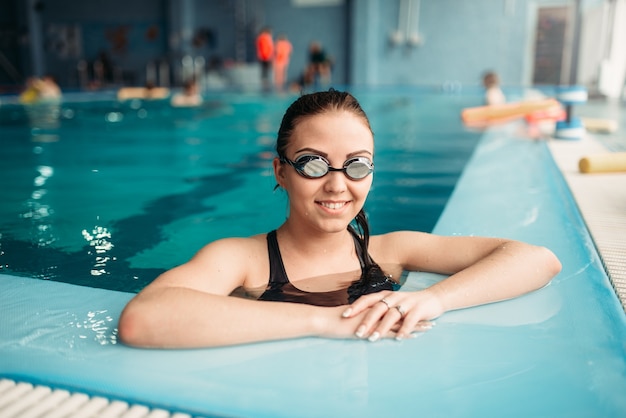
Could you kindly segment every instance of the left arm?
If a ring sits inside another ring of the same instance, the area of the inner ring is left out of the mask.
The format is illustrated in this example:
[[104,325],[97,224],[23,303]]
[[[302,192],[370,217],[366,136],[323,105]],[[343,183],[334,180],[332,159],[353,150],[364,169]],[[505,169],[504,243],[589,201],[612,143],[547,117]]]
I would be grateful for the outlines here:
[[[392,260],[407,270],[443,273],[451,276],[424,290],[415,292],[381,292],[364,296],[352,304],[344,316],[350,317],[370,308],[357,332],[359,336],[376,340],[378,335],[384,335],[398,323],[397,338],[404,338],[420,327],[420,323],[433,319],[448,311],[513,298],[545,286],[561,270],[561,264],[554,254],[546,248],[506,239],[475,237],[448,237],[416,232],[402,231],[372,238],[371,252],[375,260],[385,262]],[[400,305],[405,314],[393,308]],[[380,301],[384,297],[391,308]]]

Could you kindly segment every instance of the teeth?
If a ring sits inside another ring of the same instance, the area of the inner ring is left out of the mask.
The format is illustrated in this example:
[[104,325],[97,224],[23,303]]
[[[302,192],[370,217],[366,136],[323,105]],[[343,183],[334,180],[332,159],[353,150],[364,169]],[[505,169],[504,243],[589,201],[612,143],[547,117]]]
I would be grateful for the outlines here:
[[347,203],[343,202],[338,203],[328,202],[320,202],[321,205],[327,208],[332,209],[338,209],[343,207]]

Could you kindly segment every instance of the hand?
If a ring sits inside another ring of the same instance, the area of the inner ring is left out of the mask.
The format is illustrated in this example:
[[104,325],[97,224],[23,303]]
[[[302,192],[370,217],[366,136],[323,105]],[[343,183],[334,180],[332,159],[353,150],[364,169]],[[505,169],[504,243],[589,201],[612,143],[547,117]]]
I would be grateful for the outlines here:
[[317,333],[320,337],[332,338],[356,338],[355,333],[358,327],[365,318],[367,311],[347,317],[342,316],[342,313],[350,307],[348,305],[329,308],[321,308],[321,314],[318,318],[321,320],[315,322],[318,324]]
[[413,332],[423,332],[433,327],[431,320],[441,315],[444,311],[442,304],[434,295],[427,291],[403,292],[382,291],[377,293],[362,296],[345,310],[342,314],[343,318],[362,318],[356,330],[355,335],[360,338],[367,338],[371,341],[375,341],[395,331],[395,337],[399,340],[411,337]]
[[[321,320],[317,321],[318,329],[317,335],[322,337],[348,339],[360,338],[356,333],[357,329],[364,320],[368,313],[367,309],[357,314],[347,317],[341,315],[350,307],[346,305],[342,306],[327,308],[321,308],[321,315],[317,317]],[[396,326],[383,335],[384,338],[392,338],[396,336],[396,331],[400,327]]]

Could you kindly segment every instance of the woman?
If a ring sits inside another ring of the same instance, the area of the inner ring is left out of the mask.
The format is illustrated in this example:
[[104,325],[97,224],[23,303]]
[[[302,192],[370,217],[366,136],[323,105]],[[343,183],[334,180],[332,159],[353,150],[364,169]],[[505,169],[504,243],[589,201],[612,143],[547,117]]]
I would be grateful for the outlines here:
[[[289,216],[276,231],[247,238],[227,238],[207,244],[189,261],[164,273],[132,299],[122,313],[119,324],[119,336],[126,344],[148,347],[206,347],[309,336],[336,338],[364,338],[374,341],[383,338],[405,339],[430,327],[429,321],[451,310],[512,298],[544,286],[562,268],[554,254],[545,248],[505,239],[455,236],[450,237],[410,231],[400,231],[370,237],[363,207],[372,183],[374,148],[373,136],[367,117],[354,96],[332,90],[301,96],[287,109],[279,129],[273,168],[278,184],[289,196]],[[397,291],[397,277],[402,270],[438,272],[450,276],[425,290],[411,292]],[[252,297],[244,298],[231,295],[239,288]]]

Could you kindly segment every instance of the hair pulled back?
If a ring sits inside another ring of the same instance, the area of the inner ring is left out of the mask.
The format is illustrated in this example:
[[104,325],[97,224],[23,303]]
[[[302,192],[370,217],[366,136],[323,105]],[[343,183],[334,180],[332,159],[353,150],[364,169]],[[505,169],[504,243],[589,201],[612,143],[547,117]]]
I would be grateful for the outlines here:
[[330,90],[302,95],[288,107],[284,115],[277,135],[276,150],[279,157],[286,157],[285,152],[295,128],[303,119],[324,113],[334,111],[347,111],[362,119],[371,132],[369,120],[366,114],[355,97],[347,92],[341,92],[331,88]]
[[[276,146],[276,151],[279,157],[286,157],[285,152],[296,126],[306,118],[334,111],[347,111],[362,119],[363,123],[372,131],[368,117],[355,97],[347,92],[342,92],[331,88],[327,91],[316,92],[302,95],[290,105],[283,116],[277,137]],[[355,226],[349,224],[348,229],[357,239],[361,248],[365,264],[363,270],[363,274],[360,280],[354,283],[350,290],[351,299],[355,299],[362,294],[368,293],[368,289],[372,275],[383,274],[380,268],[370,257],[368,251],[370,232],[369,224],[363,207],[355,217]]]

